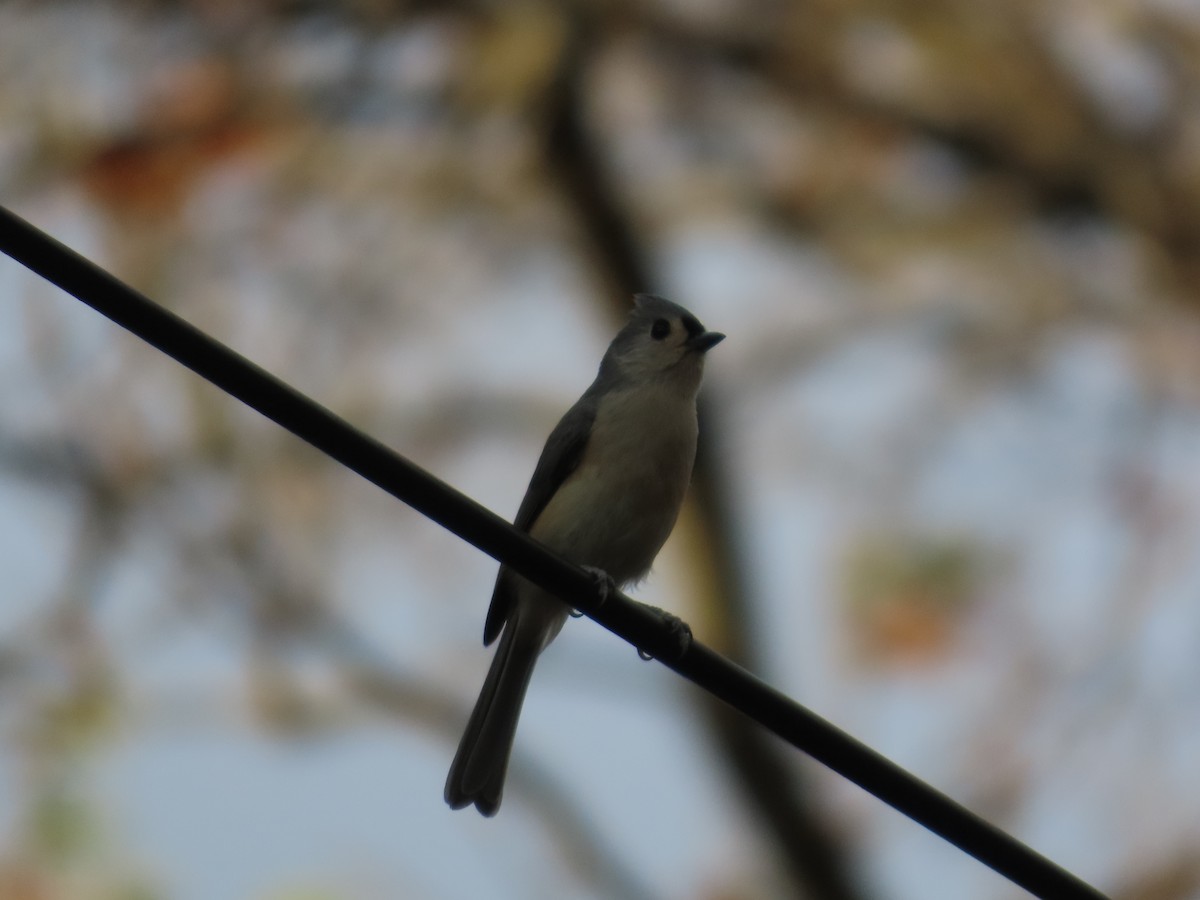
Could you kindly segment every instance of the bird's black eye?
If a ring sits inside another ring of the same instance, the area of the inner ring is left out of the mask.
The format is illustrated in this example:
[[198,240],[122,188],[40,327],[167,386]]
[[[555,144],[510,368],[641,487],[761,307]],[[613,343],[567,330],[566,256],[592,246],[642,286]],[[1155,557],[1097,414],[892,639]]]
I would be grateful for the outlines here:
[[650,333],[651,337],[655,340],[662,340],[670,333],[671,327],[669,321],[661,318],[654,321]]

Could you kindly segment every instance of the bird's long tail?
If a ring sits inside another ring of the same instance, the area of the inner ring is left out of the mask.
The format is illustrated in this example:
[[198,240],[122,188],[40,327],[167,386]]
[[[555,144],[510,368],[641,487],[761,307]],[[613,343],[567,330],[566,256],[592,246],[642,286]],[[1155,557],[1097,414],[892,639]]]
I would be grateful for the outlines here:
[[444,792],[445,802],[455,810],[473,803],[484,816],[493,816],[499,807],[521,707],[543,642],[542,636],[536,628],[521,628],[520,616],[515,614],[505,626],[495,655],[449,771]]

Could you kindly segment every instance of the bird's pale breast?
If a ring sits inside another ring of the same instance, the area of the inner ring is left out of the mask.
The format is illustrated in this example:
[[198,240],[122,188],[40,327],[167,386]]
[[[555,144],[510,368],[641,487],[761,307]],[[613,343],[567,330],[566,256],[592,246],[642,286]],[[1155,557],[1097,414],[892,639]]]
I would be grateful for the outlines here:
[[573,561],[602,568],[620,585],[644,576],[675,523],[691,473],[697,437],[694,397],[683,397],[669,386],[608,394],[598,411],[585,453],[576,471],[561,486],[536,521],[530,533]]

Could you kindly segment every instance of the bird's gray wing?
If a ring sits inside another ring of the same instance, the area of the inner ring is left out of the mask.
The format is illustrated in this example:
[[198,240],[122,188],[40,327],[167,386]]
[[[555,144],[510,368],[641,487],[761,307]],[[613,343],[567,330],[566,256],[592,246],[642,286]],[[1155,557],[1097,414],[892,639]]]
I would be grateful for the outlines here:
[[[572,406],[555,427],[548,438],[513,524],[520,530],[528,532],[540,514],[563,483],[577,468],[585,452],[595,418],[597,402],[590,390]],[[515,598],[513,573],[501,565],[485,624],[484,645],[490,644],[501,632]]]

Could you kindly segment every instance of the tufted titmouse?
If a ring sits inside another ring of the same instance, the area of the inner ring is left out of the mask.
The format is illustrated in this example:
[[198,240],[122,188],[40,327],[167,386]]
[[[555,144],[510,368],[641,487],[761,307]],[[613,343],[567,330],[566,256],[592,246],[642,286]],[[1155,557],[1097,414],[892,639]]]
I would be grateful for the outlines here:
[[[571,561],[606,574],[618,587],[644,577],[676,521],[693,466],[697,435],[696,400],[706,355],[725,335],[707,331],[689,311],[663,298],[638,294],[629,320],[609,345],[593,383],[557,424],[547,440],[513,524]],[[443,797],[454,810],[473,803],[484,816],[492,816],[498,810],[519,714],[538,654],[558,635],[570,611],[563,602],[501,566],[484,627],[485,646],[500,636],[500,643],[450,769]]]

